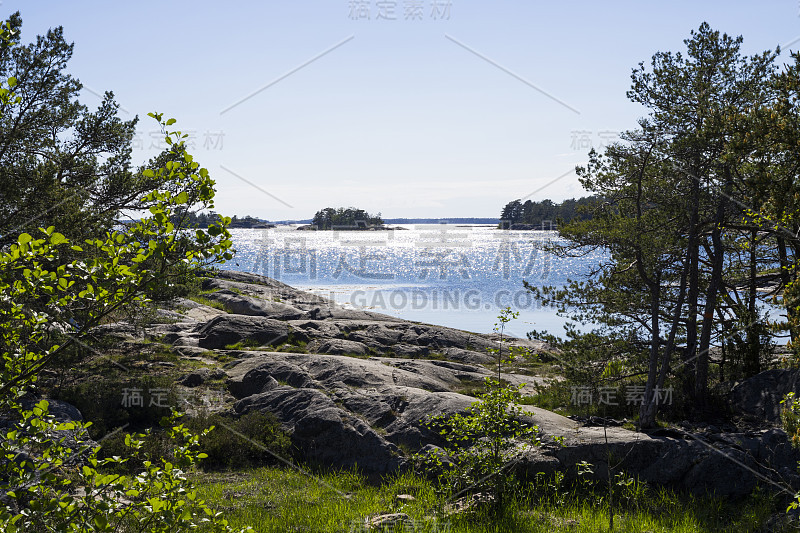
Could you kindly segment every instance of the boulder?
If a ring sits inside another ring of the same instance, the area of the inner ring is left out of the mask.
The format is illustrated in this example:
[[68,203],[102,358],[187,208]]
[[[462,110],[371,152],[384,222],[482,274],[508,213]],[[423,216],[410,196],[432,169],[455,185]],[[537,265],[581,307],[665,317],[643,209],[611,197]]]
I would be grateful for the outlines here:
[[414,372],[393,367],[392,361],[381,358],[362,359],[345,356],[288,353],[280,352],[253,352],[253,356],[231,365],[228,370],[232,382],[252,381],[253,377],[248,377],[247,373],[256,368],[261,370],[260,376],[271,376],[280,381],[285,381],[294,387],[310,387],[322,389],[367,389],[391,385],[395,386],[416,388],[436,392],[448,392],[450,387],[450,381],[445,381],[418,371]]
[[780,423],[781,400],[788,392],[800,393],[800,369],[771,369],[758,374],[734,385],[729,394],[730,407],[735,413],[774,423]]
[[259,345],[277,345],[288,340],[289,327],[285,322],[264,317],[228,314],[215,317],[199,328],[199,346],[208,349],[218,349],[241,342],[250,342]]
[[726,497],[736,498],[748,496],[757,483],[773,483],[786,487],[800,487],[800,479],[795,468],[800,454],[792,448],[784,432],[777,429],[741,434],[693,433],[677,430],[670,432],[671,436],[655,435],[632,431],[619,427],[584,427],[571,420],[543,409],[523,406],[530,416],[531,423],[537,424],[543,434],[563,438],[563,446],[545,450],[543,454],[555,457],[568,478],[575,478],[577,463],[586,461],[592,464],[595,477],[604,480],[608,478],[609,453],[614,474],[623,471],[653,485],[666,486],[698,495],[713,494]]
[[[83,417],[79,409],[73,405],[63,400],[53,399],[48,399],[48,412],[57,422],[83,422]],[[20,403],[24,409],[32,409],[42,399],[38,399],[27,397]]]
[[316,389],[280,387],[266,392],[250,396],[237,402],[234,407],[237,413],[244,414],[253,410],[270,411],[290,432],[293,445],[299,449],[305,459],[314,463],[340,468],[357,468],[370,473],[385,473],[397,471],[405,462],[399,449],[376,433],[369,425],[350,413],[340,408],[324,393]]
[[199,370],[191,372],[182,377],[179,381],[180,384],[189,387],[196,387],[202,385],[210,375],[210,369],[199,369]]
[[278,320],[295,320],[304,317],[305,313],[301,310],[288,304],[245,295],[226,289],[203,295],[206,299],[223,304],[230,313],[235,314],[251,316],[263,316]]
[[336,355],[357,355],[362,356],[368,354],[369,348],[362,343],[351,340],[334,338],[335,339],[317,339],[309,343],[306,348],[310,353],[314,353]]
[[513,466],[515,473],[523,479],[530,480],[534,480],[539,473],[548,476],[552,475],[557,471],[561,470],[562,466],[560,461],[548,450],[535,446],[524,446],[515,457]]
[[339,327],[330,321],[314,319],[315,320],[297,320],[289,322],[295,333],[304,336],[307,340],[317,338],[331,339],[339,337],[342,333]]

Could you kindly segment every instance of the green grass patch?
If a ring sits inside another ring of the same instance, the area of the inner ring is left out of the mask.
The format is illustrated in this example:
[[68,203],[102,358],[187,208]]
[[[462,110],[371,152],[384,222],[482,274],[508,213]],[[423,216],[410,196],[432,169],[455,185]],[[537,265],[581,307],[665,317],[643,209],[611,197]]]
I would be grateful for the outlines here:
[[[366,519],[383,514],[402,512],[408,515],[410,522],[385,531],[473,533],[504,532],[537,533],[568,532],[609,532],[609,506],[602,490],[567,487],[550,479],[520,485],[499,513],[486,506],[454,514],[450,499],[438,491],[434,482],[411,473],[391,476],[379,484],[372,484],[354,472],[337,472],[308,475],[286,468],[266,467],[244,472],[197,474],[195,478],[199,495],[236,526],[251,525],[259,532],[334,532],[367,531],[363,526]],[[729,502],[723,499],[691,497],[663,489],[649,489],[640,484],[633,489],[621,489],[615,500],[613,531],[662,533],[667,532],[688,533],[757,532],[772,513],[782,511],[770,495],[756,492],[744,502]],[[402,494],[412,495],[413,500],[396,498]]]
[[187,298],[199,304],[214,308],[223,311],[227,313],[231,313],[231,310],[223,303],[207,299],[202,296],[196,295],[192,295]]
[[248,339],[246,339],[236,343],[225,345],[224,350],[248,350],[260,347],[262,345],[256,341]]

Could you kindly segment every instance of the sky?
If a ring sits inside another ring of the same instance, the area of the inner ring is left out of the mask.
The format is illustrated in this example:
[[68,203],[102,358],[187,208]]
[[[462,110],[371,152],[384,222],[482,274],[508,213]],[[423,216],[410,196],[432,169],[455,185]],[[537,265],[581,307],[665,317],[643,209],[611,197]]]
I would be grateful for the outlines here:
[[780,64],[788,62],[789,50],[800,50],[800,3],[796,0],[764,1],[574,2],[433,0],[176,2],[24,1],[1,1],[3,18],[18,10],[23,20],[21,43],[27,43],[54,26],[63,26],[66,39],[76,45],[67,71],[83,83],[81,102],[95,109],[104,91],[114,91],[123,120],[139,116],[132,163],[140,165],[163,149],[163,136],[148,112],[156,111],[177,120],[176,127],[188,134],[189,150],[217,181],[217,212],[274,220],[307,219],[324,207],[358,207],[391,218],[497,217],[505,204],[513,199],[560,200],[584,195],[573,167],[585,164],[590,147],[601,149],[647,112],[626,98],[632,69],[658,51],[684,51],[683,40],[704,21],[720,32],[744,36],[743,53],[751,54],[781,46]]

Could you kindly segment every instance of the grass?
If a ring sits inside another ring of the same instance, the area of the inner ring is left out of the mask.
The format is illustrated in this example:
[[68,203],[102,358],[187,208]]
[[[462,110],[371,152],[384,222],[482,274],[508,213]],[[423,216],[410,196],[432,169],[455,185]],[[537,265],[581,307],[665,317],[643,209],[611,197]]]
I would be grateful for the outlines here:
[[210,300],[202,296],[196,295],[192,295],[187,297],[189,299],[199,304],[214,308],[225,312],[230,314],[231,311],[226,305],[220,302]]
[[226,350],[240,350],[245,351],[260,347],[263,345],[255,341],[249,339],[245,339],[236,343],[225,345],[224,348]]
[[[479,380],[461,380],[461,383],[453,388],[453,391],[468,396],[476,397],[480,394],[487,392],[487,388],[485,382],[481,379]],[[501,378],[500,382],[502,386],[507,386],[511,384],[507,381]]]
[[[237,294],[246,296],[249,295],[240,289],[233,286],[228,286],[224,288],[228,290]],[[214,288],[215,289],[202,290],[198,292],[198,295],[201,296],[209,294],[216,293],[220,291],[220,289]]]
[[[507,501],[508,505],[498,516],[487,508],[447,515],[448,499],[437,491],[434,483],[411,473],[392,476],[376,486],[353,472],[336,472],[311,476],[286,468],[264,467],[245,472],[203,473],[194,476],[199,496],[220,512],[235,526],[252,525],[257,532],[334,532],[367,531],[364,527],[365,519],[379,515],[400,512],[407,514],[410,521],[387,531],[472,533],[485,532],[609,532],[609,508],[602,491],[588,492],[580,489],[560,487],[552,481],[542,481],[521,486]],[[624,507],[614,509],[614,531],[662,533],[756,532],[772,513],[782,511],[766,493],[757,493],[745,502],[734,503],[708,497],[698,498],[676,494],[665,489],[653,490],[641,486],[631,494],[619,494]],[[402,494],[412,495],[414,500],[396,498]]]
[[411,355],[403,354],[399,354],[390,348],[381,354],[376,352],[375,350],[371,350],[377,355],[381,357],[415,360],[449,361],[449,359],[443,354],[439,352],[429,352],[426,354]]

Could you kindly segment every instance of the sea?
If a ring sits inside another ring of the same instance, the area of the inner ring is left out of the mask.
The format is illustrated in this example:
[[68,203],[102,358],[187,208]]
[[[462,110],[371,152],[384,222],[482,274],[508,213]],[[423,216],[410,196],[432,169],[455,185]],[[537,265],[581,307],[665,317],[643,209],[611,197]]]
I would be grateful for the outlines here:
[[501,230],[492,225],[410,224],[393,226],[392,230],[358,231],[303,231],[292,225],[263,229],[231,229],[236,256],[220,268],[265,275],[297,288],[330,298],[348,308],[374,311],[410,320],[446,326],[479,333],[490,333],[495,329],[500,311],[508,307],[519,313],[519,317],[506,325],[506,333],[523,339],[530,330],[562,334],[566,320],[550,308],[542,306],[524,285],[562,287],[571,279],[585,279],[605,256],[600,250],[580,258],[557,257],[546,251],[547,246],[559,238],[555,231]]

